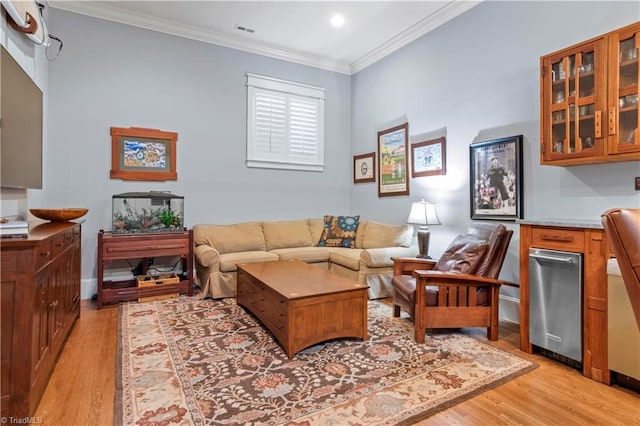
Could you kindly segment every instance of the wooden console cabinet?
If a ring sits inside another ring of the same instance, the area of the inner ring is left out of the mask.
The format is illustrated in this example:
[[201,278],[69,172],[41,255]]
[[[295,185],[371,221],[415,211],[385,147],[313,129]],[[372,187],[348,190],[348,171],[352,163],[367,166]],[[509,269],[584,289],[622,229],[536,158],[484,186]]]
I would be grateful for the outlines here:
[[[115,235],[101,230],[98,234],[97,291],[97,306],[99,310],[104,304],[115,303],[122,301],[132,301],[145,297],[151,297],[170,294],[193,294],[193,235],[192,230],[184,230],[183,232],[121,235]],[[146,274],[148,265],[147,259],[164,256],[178,256],[182,258],[182,276],[180,282],[173,284],[166,284],[159,287],[138,287],[135,279],[122,281],[104,281],[104,265],[116,260],[142,259],[142,274]]]
[[520,222],[520,349],[531,354],[534,349],[529,339],[529,248],[550,249],[583,254],[583,375],[606,384],[610,384],[610,371],[608,367],[607,342],[607,278],[606,265],[610,255],[610,247],[604,231],[600,224],[594,223],[591,227],[584,224],[569,225],[552,223],[539,225]]
[[1,305],[1,415],[3,419],[12,418],[21,419],[32,416],[47,384],[58,357],[71,330],[80,313],[81,233],[81,223],[69,222],[35,224],[30,227],[28,239],[0,239],[1,263],[0,295]]

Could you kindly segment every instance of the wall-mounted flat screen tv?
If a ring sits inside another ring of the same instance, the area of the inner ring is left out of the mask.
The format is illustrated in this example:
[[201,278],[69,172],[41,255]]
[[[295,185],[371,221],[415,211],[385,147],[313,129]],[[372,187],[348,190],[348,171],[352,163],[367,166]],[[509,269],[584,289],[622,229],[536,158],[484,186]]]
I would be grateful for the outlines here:
[[8,52],[2,46],[0,60],[0,187],[42,189],[42,149],[43,127],[43,94],[37,86]]

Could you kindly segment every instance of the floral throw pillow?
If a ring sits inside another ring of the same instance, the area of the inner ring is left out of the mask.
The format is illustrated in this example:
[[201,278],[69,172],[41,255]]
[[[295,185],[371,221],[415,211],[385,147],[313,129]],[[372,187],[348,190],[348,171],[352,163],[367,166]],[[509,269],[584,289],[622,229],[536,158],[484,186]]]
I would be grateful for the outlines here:
[[355,248],[355,243],[356,233],[359,223],[359,216],[338,216],[324,215],[324,221],[323,232],[317,245],[321,247],[336,247]]

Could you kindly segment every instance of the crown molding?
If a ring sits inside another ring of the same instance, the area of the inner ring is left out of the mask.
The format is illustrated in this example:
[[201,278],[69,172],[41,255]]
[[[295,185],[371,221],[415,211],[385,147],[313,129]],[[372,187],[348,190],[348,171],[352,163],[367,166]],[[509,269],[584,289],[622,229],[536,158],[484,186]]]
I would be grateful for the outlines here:
[[455,0],[441,8],[436,12],[384,43],[380,46],[350,64],[350,74],[354,74],[364,69],[429,32],[480,4],[484,0],[459,1]]
[[274,46],[242,39],[217,32],[174,22],[166,19],[158,18],[135,12],[126,11],[102,4],[98,4],[88,1],[51,1],[50,4],[52,8],[134,26],[155,31],[204,42],[282,60],[345,74],[350,74],[350,68],[348,63],[315,56],[293,50],[289,50]]
[[93,17],[195,40],[256,54],[349,75],[355,74],[381,59],[482,2],[483,0],[460,1],[454,0],[431,15],[350,64],[346,62],[333,60],[275,46],[235,37],[218,32],[178,23],[166,19],[151,17],[141,13],[126,11],[114,7],[87,1],[58,1],[54,0],[49,2],[50,7],[61,10]]

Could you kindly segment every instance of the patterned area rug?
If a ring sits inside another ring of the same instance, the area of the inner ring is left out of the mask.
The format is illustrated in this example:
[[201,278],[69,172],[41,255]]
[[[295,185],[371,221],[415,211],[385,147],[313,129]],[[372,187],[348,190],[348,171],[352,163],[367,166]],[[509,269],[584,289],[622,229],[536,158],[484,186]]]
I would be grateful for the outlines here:
[[369,340],[337,340],[316,345],[301,351],[290,361],[269,332],[255,319],[235,303],[235,299],[206,300],[184,297],[159,302],[120,304],[116,409],[116,423],[127,425],[171,425],[175,424],[220,425],[240,424],[287,425],[407,424],[422,419],[535,368],[535,364],[490,346],[471,337],[456,333],[428,334],[424,345],[413,342],[413,326],[407,318],[392,318],[392,307],[376,301],[369,301]]

